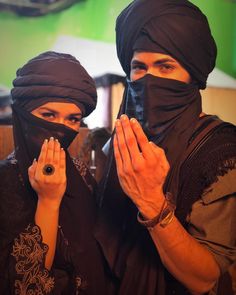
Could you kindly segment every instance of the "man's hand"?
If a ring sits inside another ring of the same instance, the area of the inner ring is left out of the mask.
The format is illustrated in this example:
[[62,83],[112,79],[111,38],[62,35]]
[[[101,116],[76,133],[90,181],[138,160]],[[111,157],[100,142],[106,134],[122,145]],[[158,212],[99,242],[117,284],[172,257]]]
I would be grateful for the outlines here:
[[153,143],[149,142],[137,120],[132,118],[130,121],[126,115],[122,115],[120,119],[116,121],[116,131],[114,139],[114,152],[116,161],[118,177],[123,190],[132,200],[135,203],[142,215],[149,219],[157,215],[160,211],[164,201],[163,187],[169,168],[169,164],[166,158],[164,151]]

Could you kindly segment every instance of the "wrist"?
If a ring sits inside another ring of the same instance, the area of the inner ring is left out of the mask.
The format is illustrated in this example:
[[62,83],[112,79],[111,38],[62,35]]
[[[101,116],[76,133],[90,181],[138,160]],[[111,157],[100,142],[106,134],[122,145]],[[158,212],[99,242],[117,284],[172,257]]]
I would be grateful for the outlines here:
[[43,198],[38,197],[40,198],[38,198],[37,209],[41,209],[47,211],[53,212],[57,212],[58,211],[59,213],[60,205],[61,202],[57,200],[50,200]]
[[171,193],[167,192],[165,198],[165,200],[163,204],[161,209],[158,214],[156,214],[153,218],[149,219],[145,218],[140,212],[138,212],[137,217],[138,222],[142,225],[151,230],[157,225],[159,225],[164,228],[165,227],[169,224],[170,224],[174,217],[175,213],[175,209],[176,207],[173,196]]
[[144,219],[148,219],[146,220],[152,219],[161,213],[166,202],[166,200],[165,196],[163,192],[160,193],[155,195],[156,196],[158,195],[158,197],[159,198],[155,197],[154,202],[146,202],[141,206],[138,207],[139,210]]

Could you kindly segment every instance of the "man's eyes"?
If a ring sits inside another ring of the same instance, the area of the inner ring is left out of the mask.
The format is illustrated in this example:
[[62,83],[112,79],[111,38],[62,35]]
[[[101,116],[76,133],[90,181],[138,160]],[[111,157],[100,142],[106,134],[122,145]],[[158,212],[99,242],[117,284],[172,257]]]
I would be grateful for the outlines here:
[[146,66],[141,64],[134,64],[131,66],[131,70],[134,70],[132,71],[137,70],[146,70]]
[[158,68],[162,71],[170,71],[174,69],[175,67],[171,64],[162,64],[158,65]]

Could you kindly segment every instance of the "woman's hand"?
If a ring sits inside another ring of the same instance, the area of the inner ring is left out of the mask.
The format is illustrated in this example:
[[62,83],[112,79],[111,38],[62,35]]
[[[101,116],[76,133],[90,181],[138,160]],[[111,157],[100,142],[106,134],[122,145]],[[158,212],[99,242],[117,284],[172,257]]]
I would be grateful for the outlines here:
[[116,120],[116,133],[114,139],[114,150],[119,180],[123,190],[132,200],[136,205],[142,214],[147,218],[152,218],[160,212],[164,201],[163,187],[169,168],[169,164],[166,158],[164,151],[153,143],[149,142],[137,120],[132,118],[130,121],[126,115],[122,115],[120,120]]
[[[66,183],[65,150],[61,149],[60,144],[58,140],[50,137],[50,140],[45,140],[42,146],[38,161],[34,160],[33,164],[28,168],[29,180],[31,185],[36,192],[38,196],[38,201],[44,203],[45,205],[52,206],[59,208],[62,199],[65,192],[66,187]],[[55,170],[52,174],[45,174],[44,167],[48,164],[53,166]]]

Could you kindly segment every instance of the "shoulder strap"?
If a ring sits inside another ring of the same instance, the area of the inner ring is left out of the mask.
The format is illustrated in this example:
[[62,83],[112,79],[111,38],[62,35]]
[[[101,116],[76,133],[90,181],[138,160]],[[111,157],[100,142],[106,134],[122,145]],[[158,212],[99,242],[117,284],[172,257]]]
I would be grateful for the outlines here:
[[215,130],[224,125],[228,125],[230,123],[226,123],[221,120],[216,116],[206,116],[202,118],[201,118],[198,123],[194,132],[190,140],[189,141],[189,145],[182,157],[182,163],[194,154],[198,149],[209,137]]

